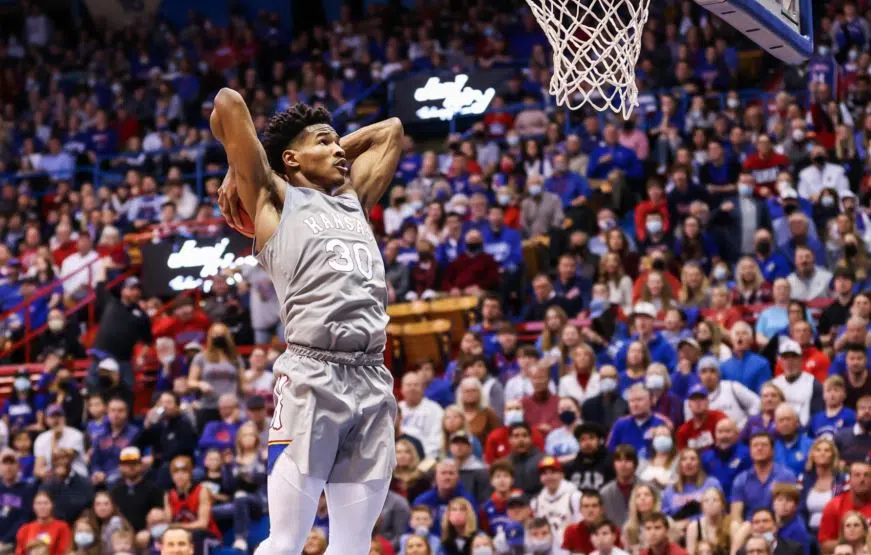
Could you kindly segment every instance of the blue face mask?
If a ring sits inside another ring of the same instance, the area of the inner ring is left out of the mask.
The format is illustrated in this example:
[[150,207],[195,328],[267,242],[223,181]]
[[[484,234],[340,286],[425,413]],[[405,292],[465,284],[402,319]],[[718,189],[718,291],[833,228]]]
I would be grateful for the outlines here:
[[74,541],[77,547],[88,547],[94,544],[94,534],[90,532],[81,531],[74,534]]
[[660,233],[662,231],[663,225],[662,221],[658,219],[654,219],[646,221],[646,228],[649,233],[654,234]]
[[150,533],[153,539],[160,539],[167,529],[168,529],[169,525],[165,523],[161,523],[153,525],[150,529]]
[[29,391],[31,386],[30,380],[25,377],[20,377],[15,379],[14,384],[14,390],[21,392]]
[[744,184],[739,182],[738,189],[740,196],[745,197],[749,197],[753,195],[754,189],[751,185]]
[[506,410],[505,413],[505,421],[506,425],[517,424],[523,422],[524,415],[522,410]]

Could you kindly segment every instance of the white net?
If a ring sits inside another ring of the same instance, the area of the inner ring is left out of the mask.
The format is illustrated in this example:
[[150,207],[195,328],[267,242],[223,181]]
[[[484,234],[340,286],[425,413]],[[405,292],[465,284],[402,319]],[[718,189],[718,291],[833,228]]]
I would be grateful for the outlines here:
[[638,92],[635,80],[635,67],[640,52],[642,30],[647,21],[650,0],[526,0],[553,48],[554,73],[548,90],[556,98],[556,103],[576,110],[587,103],[598,111],[610,109],[628,118],[638,101]]

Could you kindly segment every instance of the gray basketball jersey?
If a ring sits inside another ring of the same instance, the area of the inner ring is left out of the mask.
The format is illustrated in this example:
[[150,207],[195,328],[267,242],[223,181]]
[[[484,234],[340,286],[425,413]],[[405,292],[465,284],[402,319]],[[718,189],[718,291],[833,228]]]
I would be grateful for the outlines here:
[[352,191],[333,197],[312,189],[288,186],[278,226],[274,234],[256,255],[257,260],[270,275],[280,302],[280,315],[285,328],[286,343],[333,351],[379,353],[384,350],[388,317],[385,311],[387,293],[384,267],[380,251],[358,198]]

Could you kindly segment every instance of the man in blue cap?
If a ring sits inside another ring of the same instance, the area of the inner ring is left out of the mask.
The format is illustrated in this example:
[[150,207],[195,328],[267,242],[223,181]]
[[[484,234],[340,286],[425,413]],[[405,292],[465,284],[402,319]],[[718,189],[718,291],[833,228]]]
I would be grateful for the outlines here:
[[726,417],[725,413],[717,410],[710,410],[708,397],[709,392],[702,384],[696,384],[690,388],[685,405],[691,416],[677,431],[676,437],[679,449],[691,448],[700,452],[714,445],[714,433],[717,423]]

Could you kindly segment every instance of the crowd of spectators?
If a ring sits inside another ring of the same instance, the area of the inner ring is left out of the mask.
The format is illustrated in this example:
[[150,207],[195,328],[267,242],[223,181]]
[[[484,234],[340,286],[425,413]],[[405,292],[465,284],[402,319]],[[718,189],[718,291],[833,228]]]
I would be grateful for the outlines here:
[[[544,35],[518,2],[489,7],[436,3],[408,13],[377,6],[361,21],[344,9],[339,21],[286,36],[269,13],[250,20],[236,13],[226,30],[196,16],[181,30],[160,22],[116,32],[75,29],[28,4],[19,27],[0,30],[0,355],[4,363],[34,362],[39,371],[19,370],[0,412],[0,553],[99,554],[155,553],[186,542],[188,529],[198,549],[221,543],[243,552],[266,515],[264,448],[273,404],[271,364],[282,351],[277,299],[266,272],[254,266],[216,276],[202,294],[144,298],[135,242],[224,233],[215,200],[225,162],[207,127],[217,88],[229,85],[244,94],[259,130],[271,114],[297,102],[317,103],[342,113],[340,131],[359,126],[358,98],[370,86],[411,72],[516,67],[485,113],[461,132],[417,145],[409,134],[393,186],[369,217],[383,249],[391,303],[448,296],[478,296],[474,321],[450,359],[395,369],[400,399],[394,484],[373,538],[371,553],[417,555],[627,555],[868,555],[871,511],[871,335],[869,173],[871,158],[871,15],[866,2],[817,5],[817,53],[809,66],[788,69],[749,49],[736,33],[688,1],[653,1],[637,70],[641,104],[628,121],[557,109],[547,92],[551,60]],[[331,525],[323,502],[304,553],[323,554]],[[134,412],[144,369],[154,378],[150,409]],[[741,59],[755,60],[776,72],[747,79]],[[745,91],[764,79],[773,83],[771,94]],[[86,363],[86,380],[76,379],[77,361]],[[89,330],[88,306],[99,316]]]

